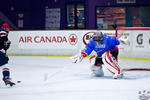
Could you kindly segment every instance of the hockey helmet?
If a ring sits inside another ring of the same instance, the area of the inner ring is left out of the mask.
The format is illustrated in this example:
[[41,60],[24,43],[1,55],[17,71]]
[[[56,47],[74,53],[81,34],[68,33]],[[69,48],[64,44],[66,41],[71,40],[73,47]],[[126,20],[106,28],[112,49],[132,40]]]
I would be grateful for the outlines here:
[[103,33],[101,32],[95,32],[92,37],[93,37],[94,41],[100,42],[103,38]]
[[5,24],[2,24],[1,28],[5,29],[7,31],[12,30],[8,24],[7,23],[3,23]]

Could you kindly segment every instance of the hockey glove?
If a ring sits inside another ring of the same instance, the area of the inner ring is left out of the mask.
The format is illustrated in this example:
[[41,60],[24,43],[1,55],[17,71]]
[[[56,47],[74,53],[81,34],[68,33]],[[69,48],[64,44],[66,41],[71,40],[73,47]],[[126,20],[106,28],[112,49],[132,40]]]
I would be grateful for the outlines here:
[[129,42],[129,40],[128,36],[123,35],[117,40],[119,40],[121,44],[127,45],[131,44]]
[[11,40],[10,42],[9,40],[5,42],[4,45],[3,49],[6,51],[7,51],[10,46],[11,42]]

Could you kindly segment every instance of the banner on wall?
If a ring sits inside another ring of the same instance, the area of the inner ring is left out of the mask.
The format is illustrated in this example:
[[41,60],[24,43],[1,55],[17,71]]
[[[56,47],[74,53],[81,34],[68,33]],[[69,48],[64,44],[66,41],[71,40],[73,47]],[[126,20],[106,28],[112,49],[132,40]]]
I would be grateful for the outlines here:
[[133,35],[133,50],[138,51],[149,51],[150,47],[150,32],[145,30],[140,30],[142,31],[138,30],[140,31],[132,31]]
[[19,49],[73,49],[77,48],[78,38],[79,38],[77,34],[74,32],[52,31],[21,31],[19,32],[18,33],[18,45]]
[[[82,50],[89,41],[95,31],[93,30],[87,30],[85,31],[18,31],[18,45],[19,49],[76,49],[78,48],[79,50],[78,46],[81,47]],[[105,31],[102,31],[103,33],[111,36],[115,36],[115,31],[109,30]]]

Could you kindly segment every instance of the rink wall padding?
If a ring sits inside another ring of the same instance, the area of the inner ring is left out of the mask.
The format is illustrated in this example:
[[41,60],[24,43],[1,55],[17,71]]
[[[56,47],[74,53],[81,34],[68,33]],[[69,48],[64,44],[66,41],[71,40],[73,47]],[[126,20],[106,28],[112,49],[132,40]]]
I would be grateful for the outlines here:
[[[84,49],[86,42],[87,44],[93,32],[98,31],[96,30],[46,30],[48,31],[39,30],[33,31],[29,30],[27,31],[11,31],[9,34],[9,38],[11,41],[11,45],[9,51],[8,49],[8,54],[11,55],[26,56],[24,55],[31,56],[68,56],[73,55],[77,53],[82,49]],[[129,44],[127,45],[121,45],[119,46],[120,50],[120,55],[118,56],[123,57],[146,58],[150,58],[150,32],[148,31],[138,31],[133,32],[127,31],[126,33],[129,37]],[[101,30],[102,32],[106,34],[115,36],[116,34],[115,30]],[[142,41],[137,41],[139,34],[143,34],[142,37],[143,41],[142,44],[138,44],[137,42],[141,42]]]

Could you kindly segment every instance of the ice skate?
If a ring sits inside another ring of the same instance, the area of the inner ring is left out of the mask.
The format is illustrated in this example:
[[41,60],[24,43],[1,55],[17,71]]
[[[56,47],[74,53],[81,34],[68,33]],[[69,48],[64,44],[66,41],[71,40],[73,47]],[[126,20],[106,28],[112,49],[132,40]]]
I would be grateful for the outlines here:
[[123,73],[120,74],[116,73],[118,74],[114,74],[113,79],[119,79],[123,78]]
[[5,85],[9,85],[12,86],[16,84],[12,82],[11,82],[10,78],[3,78],[3,80],[5,84]]

